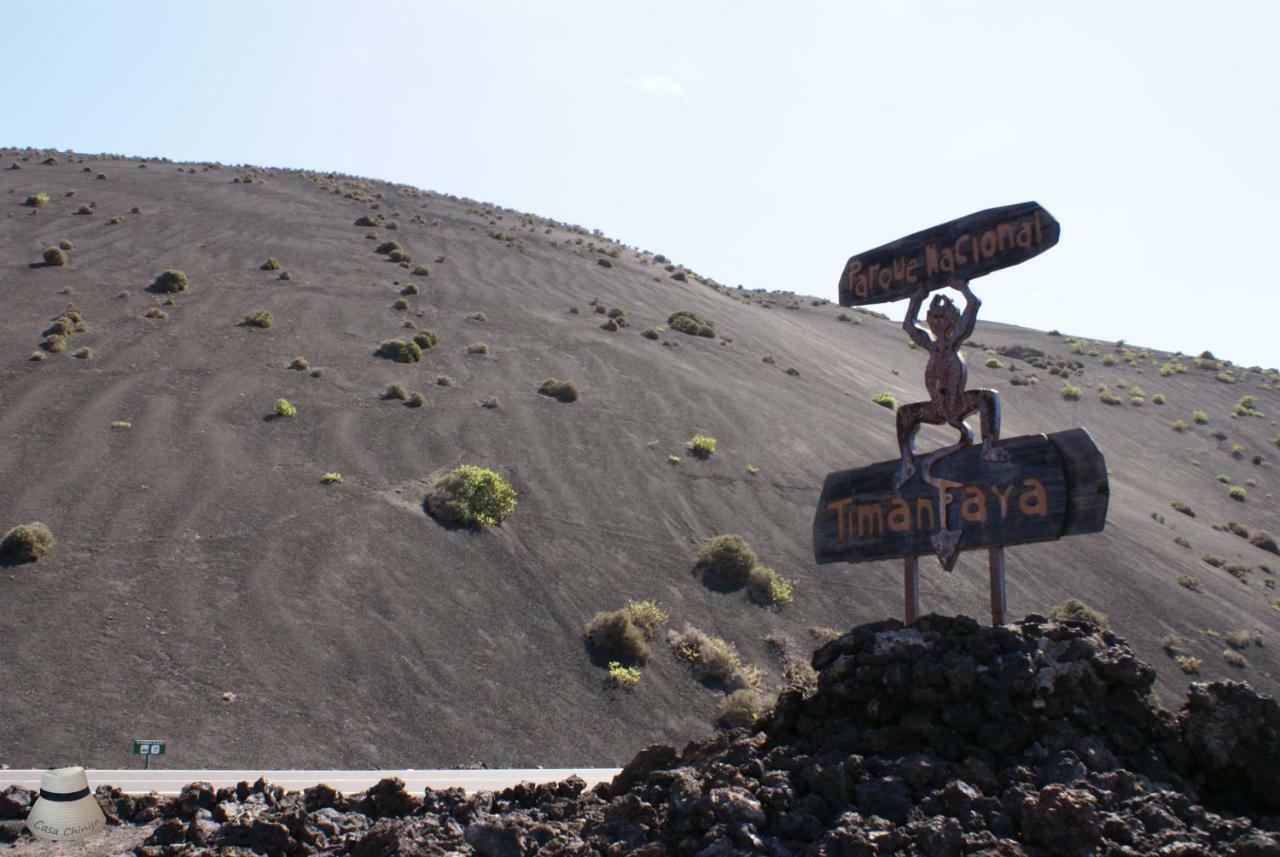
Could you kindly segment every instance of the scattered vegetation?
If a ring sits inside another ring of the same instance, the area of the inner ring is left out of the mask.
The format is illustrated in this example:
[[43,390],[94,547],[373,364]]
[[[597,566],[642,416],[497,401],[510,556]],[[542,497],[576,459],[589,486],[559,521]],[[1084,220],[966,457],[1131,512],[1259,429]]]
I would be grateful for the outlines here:
[[692,626],[686,625],[682,631],[668,631],[667,641],[677,657],[691,666],[700,679],[716,684],[728,691],[758,688],[764,677],[758,667],[744,665],[734,645],[722,638],[711,636]]
[[262,328],[270,328],[274,322],[273,316],[269,311],[263,310],[257,310],[244,317],[244,325]]
[[295,405],[285,398],[282,397],[277,399],[274,405],[274,413],[278,416],[284,418],[290,418],[296,416],[297,410]]
[[1202,663],[1201,659],[1188,654],[1176,655],[1174,658],[1175,664],[1186,674],[1192,675],[1197,674]]
[[386,387],[382,396],[383,400],[405,400],[408,394],[405,387],[399,383],[391,383]]
[[324,484],[343,483],[343,478],[340,472],[327,472],[322,475],[321,482]]
[[716,452],[717,444],[716,439],[700,433],[696,433],[686,444],[689,451],[696,457],[706,459]]
[[622,665],[619,661],[611,661],[608,665],[608,681],[618,687],[629,689],[637,685],[641,679],[642,673],[639,668]]
[[1196,592],[1200,592],[1202,587],[1201,581],[1193,576],[1184,574],[1177,577],[1177,583],[1185,588]]
[[1065,602],[1051,609],[1048,616],[1055,621],[1079,621],[1088,622],[1102,629],[1109,629],[1109,620],[1104,614],[1077,599],[1069,599]]
[[422,350],[416,340],[406,340],[397,338],[382,341],[376,350],[375,355],[398,362],[405,363],[419,362],[422,357]]
[[479,342],[468,343],[466,347],[466,354],[473,354],[486,355],[490,354],[490,347],[487,343]]
[[650,600],[636,601],[632,600],[623,608],[631,622],[641,630],[646,638],[651,638],[658,627],[668,621],[668,615],[657,602]]
[[146,318],[163,319],[167,318],[167,313],[162,309],[158,307],[151,307],[144,314]]
[[891,410],[896,410],[898,404],[896,398],[890,393],[886,391],[882,391],[872,396],[871,400],[873,403]]
[[1274,536],[1266,531],[1257,531],[1249,540],[1252,545],[1266,551],[1276,554],[1280,554],[1280,546]]
[[49,247],[44,250],[42,257],[45,265],[50,267],[65,266],[69,259],[68,254],[62,249],[58,247]]
[[298,371],[307,371],[311,366],[305,357],[299,356],[293,359],[289,365],[289,368]]
[[1228,490],[1228,495],[1230,498],[1239,502],[1243,502],[1246,500],[1247,492],[1243,486],[1231,486]]
[[985,367],[995,369],[1004,368],[1004,363],[995,357],[988,357],[985,362]]
[[1170,501],[1170,505],[1174,510],[1190,517],[1196,517],[1196,514],[1190,506],[1184,502],[1179,500]]
[[152,291],[163,293],[175,293],[187,291],[189,285],[189,281],[187,276],[183,271],[175,269],[168,269],[158,274],[150,287]]
[[19,561],[37,561],[55,546],[55,539],[49,528],[41,522],[34,522],[16,526],[8,531],[0,541],[0,554],[4,554]]
[[778,575],[772,568],[762,565],[758,565],[750,570],[747,582],[748,590],[751,597],[758,602],[767,605],[782,605],[790,603],[793,599],[794,593],[794,584]]
[[1060,392],[1064,400],[1073,401],[1079,400],[1082,396],[1082,389],[1067,382],[1063,382],[1060,388]]
[[563,403],[577,402],[579,395],[579,390],[573,382],[565,381],[552,378],[545,380],[538,390],[540,394],[556,399]]
[[695,571],[707,573],[722,582],[741,585],[748,581],[751,572],[759,563],[757,555],[740,535],[728,534],[713,537],[701,548],[696,556]]
[[632,620],[626,608],[608,612],[598,612],[584,628],[584,634],[591,648],[600,654],[614,656],[625,660],[643,662],[648,660],[651,655],[644,630]]
[[450,376],[442,374],[437,376],[434,382],[437,386],[448,387],[454,386],[454,381]]
[[470,464],[461,464],[437,481],[429,500],[430,507],[435,514],[447,521],[475,527],[496,526],[516,508],[516,491],[495,470]]
[[1248,666],[1247,658],[1239,652],[1233,649],[1225,649],[1222,653],[1222,658],[1230,665],[1237,668],[1244,668]]
[[1208,424],[1209,420],[1207,413],[1202,410],[1194,410],[1191,415],[1194,422],[1199,425]]
[[428,329],[421,329],[413,336],[413,342],[417,344],[421,350],[426,350],[434,347],[439,344],[439,339],[436,333]]
[[679,310],[668,317],[668,324],[672,329],[689,335],[707,338],[714,338],[716,334],[714,324],[702,318],[692,311],[686,310]]

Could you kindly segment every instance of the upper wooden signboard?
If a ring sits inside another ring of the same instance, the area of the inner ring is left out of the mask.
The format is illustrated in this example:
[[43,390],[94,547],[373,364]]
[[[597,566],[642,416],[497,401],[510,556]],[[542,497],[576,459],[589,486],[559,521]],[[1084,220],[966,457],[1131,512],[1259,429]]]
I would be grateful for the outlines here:
[[1055,245],[1059,241],[1060,225],[1039,203],[1027,202],[981,211],[911,235],[850,258],[846,265],[839,284],[839,303],[845,307],[896,301],[908,297],[922,286],[927,291],[944,287],[952,281],[969,280],[1030,259]]

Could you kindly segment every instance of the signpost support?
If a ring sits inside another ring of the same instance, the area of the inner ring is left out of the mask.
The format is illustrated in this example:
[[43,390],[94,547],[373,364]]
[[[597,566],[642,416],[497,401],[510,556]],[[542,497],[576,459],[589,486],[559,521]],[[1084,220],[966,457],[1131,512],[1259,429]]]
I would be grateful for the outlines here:
[[919,617],[919,561],[918,556],[912,555],[904,558],[905,623],[909,625],[914,623]]
[[1006,603],[1004,549],[1001,545],[989,548],[989,573],[992,626],[999,626],[1006,623]]

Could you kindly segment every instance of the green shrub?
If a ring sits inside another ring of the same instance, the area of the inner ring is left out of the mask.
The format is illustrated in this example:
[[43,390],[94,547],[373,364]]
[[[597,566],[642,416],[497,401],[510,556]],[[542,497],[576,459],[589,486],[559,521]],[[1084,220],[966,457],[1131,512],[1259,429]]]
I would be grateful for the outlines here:
[[697,433],[687,442],[686,446],[693,455],[702,458],[706,458],[715,453],[717,446],[717,442],[715,438]]
[[285,270],[280,272],[278,279],[285,281],[292,280],[292,274],[287,270]]
[[273,257],[269,257],[260,267],[260,270],[271,271],[275,271],[280,270],[281,266],[279,261]]
[[1179,500],[1170,501],[1170,505],[1174,510],[1193,518],[1197,515],[1190,506],[1184,502]]
[[403,296],[415,296],[421,293],[418,286],[414,282],[402,287],[399,293]]
[[1205,411],[1201,410],[1194,410],[1192,414],[1193,421],[1197,424],[1201,425],[1206,424],[1210,421]]
[[1280,545],[1277,544],[1277,540],[1267,531],[1257,531],[1250,539],[1251,544],[1263,550],[1280,555]]
[[651,638],[657,627],[667,622],[669,618],[667,613],[661,608],[657,602],[650,600],[636,601],[631,599],[623,609],[633,624],[640,628],[646,638]]
[[46,360],[47,356],[44,352],[37,350],[38,351],[33,351],[30,357],[30,361],[38,362],[42,362]]
[[998,358],[990,357],[985,360],[985,367],[995,369],[1004,368],[1004,364]]
[[668,325],[673,329],[689,335],[712,338],[716,335],[713,323],[706,320],[689,310],[680,310],[668,317]]
[[1060,392],[1064,400],[1071,401],[1078,401],[1082,396],[1082,389],[1064,381],[1060,388]]
[[598,653],[632,661],[647,661],[651,654],[644,630],[635,624],[625,608],[610,612],[598,612],[584,628],[584,634],[591,648]]
[[378,245],[374,252],[385,255],[404,250],[399,243],[394,241],[387,241]]
[[427,266],[423,265],[418,265],[413,269],[411,273],[416,276],[428,276],[430,272]]
[[1172,429],[1176,432],[1182,433],[1186,431],[1188,427],[1184,420],[1178,419],[1171,423]]
[[55,540],[50,530],[44,523],[33,522],[28,524],[16,526],[8,531],[0,541],[0,552],[20,561],[37,561],[55,546]]
[[322,475],[321,482],[324,484],[343,483],[343,476],[338,472],[327,472]]
[[407,392],[404,386],[398,383],[391,383],[385,389],[382,398],[389,400],[405,400],[407,397]]
[[43,261],[46,266],[63,266],[67,264],[69,258],[66,252],[57,247],[48,247],[43,253]]
[[414,334],[413,340],[423,351],[437,346],[440,338],[432,331],[428,329],[423,329]]
[[1202,561],[1214,568],[1221,568],[1227,563],[1223,558],[1213,555],[1202,555]]
[[563,381],[552,378],[543,382],[538,391],[542,395],[556,399],[563,403],[577,402],[579,395],[579,390],[573,382]]
[[764,677],[758,668],[744,665],[734,645],[726,640],[709,635],[687,624],[682,631],[668,631],[667,641],[678,658],[689,664],[701,679],[719,685],[729,691],[758,687]]
[[83,347],[73,352],[73,356],[80,359],[91,359],[93,356],[93,352],[91,348]]
[[408,310],[410,306],[409,302],[404,298],[398,298],[392,303],[392,308],[396,310]]
[[1218,474],[1216,478],[1218,482],[1228,484],[1230,481],[1229,477],[1224,474]]
[[765,713],[767,704],[761,693],[753,688],[741,688],[727,695],[720,701],[715,719],[716,725],[726,729],[732,729],[749,726]]
[[1200,581],[1192,575],[1178,575],[1177,582],[1180,586],[1196,592],[1200,592],[1202,586]]
[[296,416],[297,412],[296,406],[291,403],[288,399],[281,397],[276,400],[274,407],[274,411],[277,416],[285,418],[290,418]]
[[1189,655],[1178,655],[1174,657],[1175,663],[1185,674],[1197,674],[1202,663],[1201,659]]
[[487,322],[487,317],[485,313],[481,311],[477,311],[466,315],[466,319],[481,322]]
[[610,661],[608,665],[608,679],[611,684],[626,689],[632,688],[638,684],[642,676],[642,671],[637,667],[627,667],[616,661]]
[[157,275],[150,287],[152,291],[163,293],[176,293],[186,291],[189,285],[188,277],[183,271],[175,269],[168,269]]
[[307,371],[310,367],[310,365],[306,358],[301,356],[293,358],[288,368],[298,371]]
[[668,455],[668,463],[675,465],[679,464],[682,459],[681,457],[673,454]]
[[454,385],[454,381],[450,376],[441,374],[437,376],[434,383],[439,386],[447,387],[451,387]]
[[1232,486],[1228,491],[1228,496],[1232,499],[1243,503],[1246,499],[1247,493],[1245,488],[1241,486]]
[[1223,659],[1230,665],[1237,668],[1244,668],[1248,666],[1247,658],[1239,652],[1232,649],[1227,649],[1222,652]]
[[74,249],[73,242],[68,239],[64,238],[59,241],[58,244],[59,249],[66,251],[70,251]]
[[376,350],[375,355],[398,362],[405,363],[420,362],[422,355],[422,349],[416,342],[397,338],[382,341]]
[[516,492],[496,471],[474,465],[463,463],[438,480],[429,499],[429,506],[436,515],[447,521],[475,527],[493,526],[498,524],[516,508]]
[[723,582],[734,584],[746,583],[752,570],[759,564],[757,555],[740,535],[729,534],[716,536],[708,540],[696,555],[695,571],[702,571]]
[[793,583],[779,576],[773,569],[763,565],[757,565],[749,572],[747,584],[750,596],[759,603],[769,605],[781,605],[789,603],[793,600],[794,587]]
[[660,330],[656,327],[649,327],[641,330],[641,335],[646,338],[652,340],[657,340],[660,336]]
[[48,194],[44,192],[40,192],[29,196],[25,199],[24,204],[33,207],[39,207],[45,205],[49,200]]
[[1090,607],[1077,599],[1070,599],[1050,610],[1049,617],[1056,621],[1077,621],[1088,622],[1103,630],[1109,628],[1109,621],[1104,614]]
[[1100,399],[1104,404],[1111,405],[1120,405],[1122,400],[1108,389],[1104,386],[1100,393]]
[[270,328],[274,322],[273,316],[269,311],[263,310],[257,310],[245,316],[243,324],[249,326],[264,328]]
[[1166,404],[1166,397],[1162,394],[1156,392],[1151,398],[1152,403],[1158,405],[1162,405]]
[[891,410],[896,410],[898,404],[895,397],[890,393],[886,391],[882,391],[872,396],[871,400],[873,403]]
[[406,403],[409,407],[419,408],[424,406],[426,402],[425,396],[419,392],[414,392],[409,397]]
[[611,319],[607,319],[599,325],[600,328],[609,332],[616,332],[619,330],[619,326],[615,320]]
[[41,342],[41,347],[45,350],[51,353],[60,353],[64,351],[66,346],[66,341],[64,336],[55,334],[49,336]]
[[466,347],[466,354],[472,354],[487,355],[491,353],[490,347],[487,343],[479,342],[468,343]]

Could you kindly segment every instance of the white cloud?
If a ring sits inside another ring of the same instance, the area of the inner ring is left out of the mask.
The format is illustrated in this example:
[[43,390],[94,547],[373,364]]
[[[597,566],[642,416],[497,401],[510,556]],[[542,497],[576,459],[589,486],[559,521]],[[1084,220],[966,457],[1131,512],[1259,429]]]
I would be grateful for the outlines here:
[[669,96],[680,96],[684,94],[684,85],[666,75],[652,74],[646,75],[629,77],[626,82],[639,91],[647,94]]

